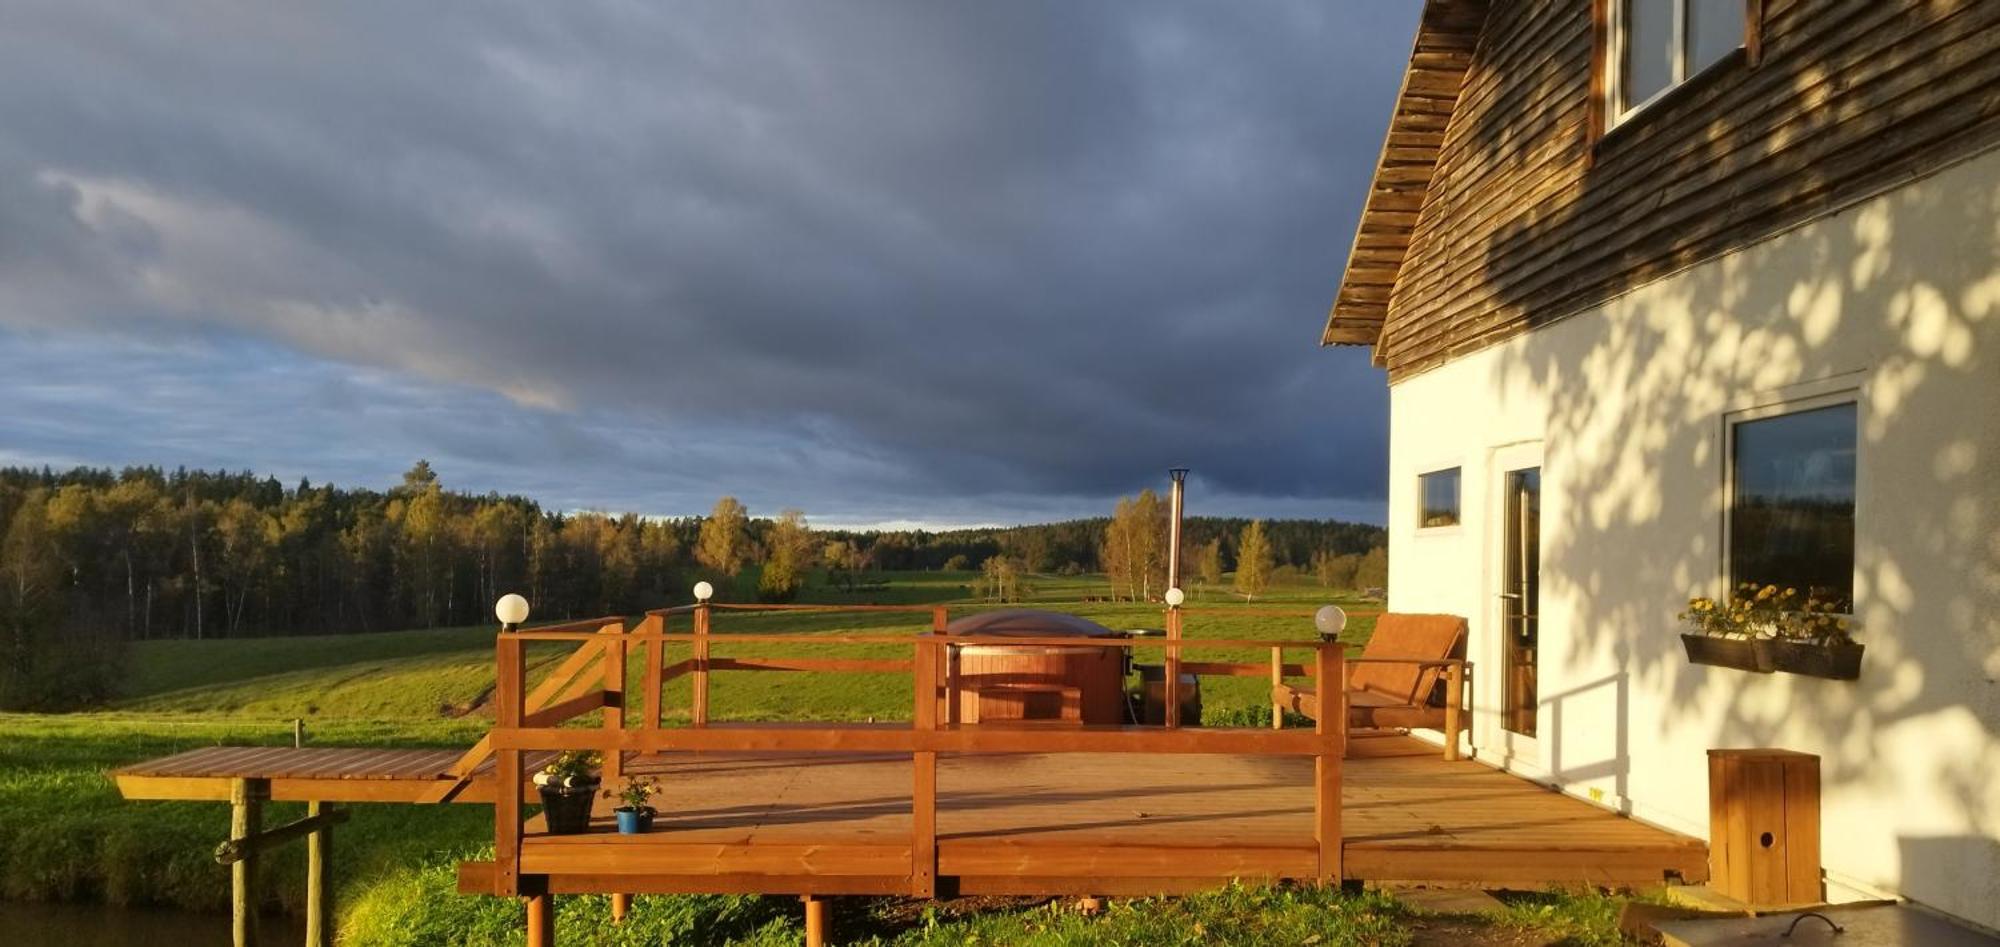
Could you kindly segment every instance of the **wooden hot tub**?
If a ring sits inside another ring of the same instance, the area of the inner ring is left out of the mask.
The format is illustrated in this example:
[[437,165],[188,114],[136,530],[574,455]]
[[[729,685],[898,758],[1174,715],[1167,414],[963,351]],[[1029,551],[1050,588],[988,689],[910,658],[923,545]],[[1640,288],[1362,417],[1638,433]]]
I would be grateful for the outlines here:
[[1006,638],[1121,638],[1123,634],[1078,616],[1039,610],[1017,609],[976,614],[951,622],[945,632],[953,638],[991,639],[991,643],[968,644],[957,647],[957,718],[960,722],[1043,721],[1101,725],[1125,724],[1126,648],[1007,645]]

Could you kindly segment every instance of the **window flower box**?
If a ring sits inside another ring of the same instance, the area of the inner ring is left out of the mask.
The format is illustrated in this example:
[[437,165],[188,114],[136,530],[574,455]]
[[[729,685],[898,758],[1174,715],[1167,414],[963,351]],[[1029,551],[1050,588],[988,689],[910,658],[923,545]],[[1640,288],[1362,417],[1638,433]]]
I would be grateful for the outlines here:
[[1857,680],[1864,646],[1849,638],[1850,620],[1835,613],[1832,602],[1810,594],[1801,597],[1797,590],[1746,584],[1738,594],[1723,602],[1697,596],[1679,617],[1696,630],[1680,635],[1690,663],[1764,673],[1783,672],[1834,680]]

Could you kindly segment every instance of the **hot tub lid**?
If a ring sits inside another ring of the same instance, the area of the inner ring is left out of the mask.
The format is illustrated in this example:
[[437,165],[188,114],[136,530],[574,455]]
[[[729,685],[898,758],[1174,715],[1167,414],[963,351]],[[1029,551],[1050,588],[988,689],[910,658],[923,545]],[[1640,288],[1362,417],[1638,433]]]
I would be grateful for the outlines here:
[[1035,609],[1009,609],[971,615],[954,620],[947,625],[946,634],[953,636],[1035,638],[1074,637],[1121,637],[1120,633],[1100,624],[1071,614]]

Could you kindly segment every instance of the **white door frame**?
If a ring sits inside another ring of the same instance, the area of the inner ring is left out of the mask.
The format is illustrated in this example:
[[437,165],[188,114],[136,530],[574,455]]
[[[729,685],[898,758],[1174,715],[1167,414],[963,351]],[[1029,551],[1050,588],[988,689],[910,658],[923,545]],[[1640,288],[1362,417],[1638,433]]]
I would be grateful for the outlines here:
[[[1537,777],[1546,776],[1547,762],[1539,739],[1511,732],[1504,727],[1505,673],[1505,650],[1504,593],[1507,531],[1506,477],[1509,472],[1543,467],[1544,447],[1540,440],[1498,446],[1489,451],[1487,469],[1484,555],[1485,563],[1478,632],[1474,636],[1476,644],[1467,653],[1475,663],[1475,743],[1496,757],[1501,767]],[[1536,733],[1542,733],[1548,722],[1538,707]],[[1549,481],[1545,472],[1540,482],[1545,490]],[[1538,655],[1538,678],[1544,669]]]

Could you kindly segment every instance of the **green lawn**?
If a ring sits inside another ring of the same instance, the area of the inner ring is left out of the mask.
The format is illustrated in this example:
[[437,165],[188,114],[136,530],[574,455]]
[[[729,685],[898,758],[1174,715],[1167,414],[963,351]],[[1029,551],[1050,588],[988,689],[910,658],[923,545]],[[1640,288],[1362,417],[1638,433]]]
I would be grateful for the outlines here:
[[[227,807],[206,803],[123,802],[104,772],[116,766],[201,745],[289,743],[292,718],[305,718],[312,744],[466,747],[487,727],[479,704],[493,683],[492,627],[474,627],[361,635],[140,643],[132,649],[125,692],[105,711],[64,715],[0,715],[0,898],[150,903],[218,911],[227,903],[227,873],[209,855],[227,830]],[[1093,920],[1031,907],[948,917],[893,901],[858,901],[844,928],[879,943],[1193,943],[1185,931],[1209,931],[1209,939],[1398,945],[1417,922],[1386,898],[1250,889],[1123,910]],[[352,943],[421,944],[517,942],[517,906],[493,899],[449,896],[452,864],[491,842],[487,807],[364,805],[342,829],[336,869]],[[907,719],[911,701],[907,682],[860,674],[736,673],[715,676],[711,702],[717,719]],[[575,943],[796,943],[796,903],[786,898],[644,898],[639,922],[615,937]],[[930,627],[924,614],[719,613],[714,653],[904,657],[910,650],[898,645],[848,645],[809,639],[842,633],[909,635]],[[1206,591],[1188,604],[1225,613],[1189,616],[1184,629],[1190,639],[1312,639],[1309,619],[1252,614],[1251,609],[1309,610],[1334,598],[1319,588],[1293,583],[1247,604],[1230,595]],[[1033,577],[1029,605],[1077,613],[1118,629],[1161,626],[1160,606],[1096,601],[1109,591],[1101,577]],[[807,602],[951,603],[955,615],[988,606],[969,600],[974,573],[890,574],[887,587],[856,593],[814,587]],[[1266,703],[1262,678],[1204,679],[1205,717],[1255,721]],[[302,852],[290,845],[264,878],[270,900],[294,909],[302,888]],[[1557,899],[1555,920],[1522,919],[1526,930],[1570,925],[1591,934],[1573,943],[1608,943],[1585,902]],[[530,649],[531,678],[545,672],[572,647],[549,642]],[[727,643],[728,633],[798,632],[797,644]],[[1190,659],[1264,661],[1267,651],[1240,648],[1187,653]],[[689,690],[685,679],[668,688],[669,718],[685,719]],[[599,899],[578,898],[563,910],[580,921],[604,909]],[[1373,622],[1358,618],[1343,638],[1363,642]],[[271,821],[286,820],[300,807],[275,805]],[[603,932],[584,922],[565,929]]]

